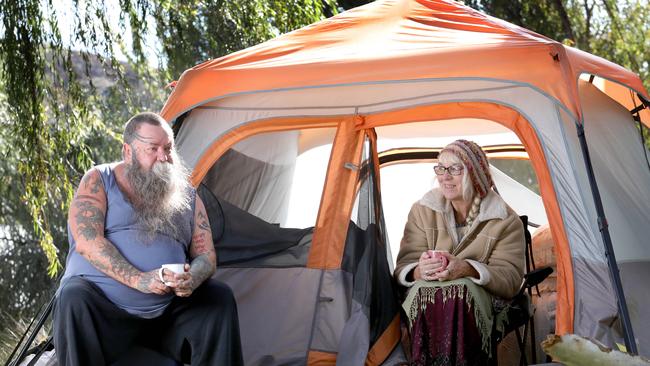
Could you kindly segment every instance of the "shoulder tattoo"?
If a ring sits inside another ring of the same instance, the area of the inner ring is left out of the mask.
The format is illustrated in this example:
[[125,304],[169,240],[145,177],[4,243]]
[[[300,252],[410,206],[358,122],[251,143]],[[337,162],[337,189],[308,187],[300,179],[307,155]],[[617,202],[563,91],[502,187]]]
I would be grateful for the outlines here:
[[76,200],[74,203],[77,209],[75,217],[77,228],[77,233],[82,236],[87,240],[94,240],[98,234],[98,226],[103,225],[105,218],[104,214],[101,209],[94,205],[92,201],[88,199],[81,198]]

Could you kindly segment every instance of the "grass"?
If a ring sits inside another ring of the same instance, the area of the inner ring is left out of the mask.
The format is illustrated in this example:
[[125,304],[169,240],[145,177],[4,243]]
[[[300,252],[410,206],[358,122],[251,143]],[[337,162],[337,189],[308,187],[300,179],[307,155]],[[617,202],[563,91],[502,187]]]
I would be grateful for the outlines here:
[[[0,334],[0,364],[5,364],[22,336],[27,330],[31,319],[20,319],[5,313],[0,315],[0,324],[4,324],[4,330]],[[32,347],[44,341],[50,333],[50,325],[46,324],[39,332],[32,345]]]

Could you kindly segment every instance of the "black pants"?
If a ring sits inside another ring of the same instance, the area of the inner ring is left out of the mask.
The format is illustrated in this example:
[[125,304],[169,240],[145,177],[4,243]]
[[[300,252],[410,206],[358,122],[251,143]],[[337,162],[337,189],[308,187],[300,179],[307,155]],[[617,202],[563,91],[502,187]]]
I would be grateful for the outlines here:
[[59,291],[54,310],[54,340],[59,366],[110,365],[116,361],[136,343],[156,350],[176,360],[193,365],[243,365],[236,305],[231,289],[225,284],[212,280],[206,281],[188,298],[175,297],[162,316],[152,319],[144,319],[130,314],[114,305],[97,286],[80,277],[74,277],[67,280],[65,284]]

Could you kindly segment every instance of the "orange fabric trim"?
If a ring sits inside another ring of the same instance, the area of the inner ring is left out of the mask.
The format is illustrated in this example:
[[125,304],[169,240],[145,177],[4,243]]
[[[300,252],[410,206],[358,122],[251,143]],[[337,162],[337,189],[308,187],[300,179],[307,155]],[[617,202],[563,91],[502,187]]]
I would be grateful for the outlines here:
[[555,242],[558,273],[558,291],[556,321],[556,333],[561,334],[573,332],[574,308],[574,283],[570,249],[554,188],[551,182],[546,160],[537,136],[527,120],[516,111],[508,107],[492,103],[478,102],[466,102],[429,105],[402,110],[398,110],[366,116],[364,124],[358,127],[366,129],[380,126],[425,121],[431,123],[440,120],[459,118],[474,118],[487,119],[501,124],[512,130],[520,139],[526,148],[537,176],[544,205]]
[[386,329],[374,344],[369,351],[366,359],[365,366],[374,366],[382,364],[393,350],[401,338],[400,321],[400,315],[397,314]]
[[356,131],[355,126],[362,118],[358,116],[346,117],[340,125],[335,138],[322,196],[321,202],[312,240],[312,245],[307,262],[307,268],[332,269],[339,269],[341,264],[350,217],[355,195],[359,171],[349,169],[343,166],[347,163],[351,163],[358,167],[360,163],[364,137],[363,131]]
[[[574,281],[571,254],[555,191],[551,183],[551,179],[546,160],[532,157],[543,156],[543,152],[535,133],[527,120],[519,116],[514,131],[525,145],[531,159],[530,159],[537,176],[542,197],[554,240],[554,248],[556,256],[558,275],[557,279],[556,322],[555,334],[573,333],[574,309]],[[553,197],[550,199],[544,197]]]
[[313,351],[309,350],[307,360],[307,365],[312,366],[329,366],[336,364],[337,353],[331,353],[319,351]]
[[313,117],[309,118],[301,117],[292,117],[290,118],[274,118],[266,120],[257,121],[253,123],[247,124],[230,131],[214,142],[206,148],[206,153],[200,157],[195,166],[191,176],[191,181],[194,186],[198,186],[214,163],[229,149],[238,142],[250,136],[262,133],[302,129],[336,127],[343,117]]

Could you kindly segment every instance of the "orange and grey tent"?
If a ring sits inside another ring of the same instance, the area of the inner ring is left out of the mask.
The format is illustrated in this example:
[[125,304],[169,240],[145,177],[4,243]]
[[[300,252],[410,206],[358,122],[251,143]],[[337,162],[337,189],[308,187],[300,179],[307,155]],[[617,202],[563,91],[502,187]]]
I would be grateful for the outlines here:
[[[640,324],[649,324],[650,297],[643,279],[650,277],[650,189],[650,169],[635,119],[647,127],[650,120],[647,93],[637,75],[617,65],[451,1],[388,0],[371,3],[247,49],[196,66],[184,72],[161,112],[177,132],[177,146],[212,212],[211,223],[219,238],[230,238],[219,246],[220,265],[217,276],[232,286],[239,304],[246,364],[380,364],[395,355],[400,332],[382,216],[377,145],[384,138],[397,138],[412,134],[459,136],[508,129],[521,141],[537,177],[558,260],[558,296],[555,332],[591,336],[611,345],[622,340],[645,356],[650,355],[650,330]],[[318,185],[312,205],[317,215],[308,227],[288,228],[287,217],[309,216],[304,206],[291,206],[297,160],[320,146],[328,146],[329,161],[322,166],[323,186]],[[245,237],[228,236],[233,224],[249,230]],[[235,211],[236,220],[222,219]]]

